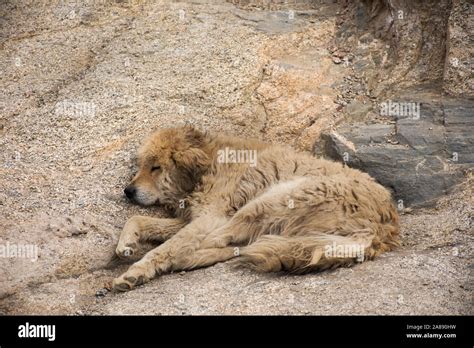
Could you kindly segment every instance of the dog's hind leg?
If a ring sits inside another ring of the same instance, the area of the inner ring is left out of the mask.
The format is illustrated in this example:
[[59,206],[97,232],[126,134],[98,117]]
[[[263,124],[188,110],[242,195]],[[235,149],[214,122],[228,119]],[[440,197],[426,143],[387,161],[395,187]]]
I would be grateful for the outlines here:
[[343,266],[348,266],[374,257],[379,252],[372,246],[373,234],[368,231],[359,231],[357,238],[350,238],[336,235],[324,234],[316,234],[312,236],[286,236],[266,235],[262,236],[255,242],[248,246],[240,248],[241,257],[235,260],[235,264],[239,266],[246,266],[260,272],[268,272],[287,271],[295,273],[304,273],[312,271],[318,271]]
[[239,210],[235,214],[229,222],[217,229],[211,232],[202,242],[200,248],[204,249],[207,248],[224,247],[230,245],[242,245],[250,243],[257,239],[262,234],[280,234],[281,230],[289,218],[293,213],[290,202],[293,193],[303,184],[308,180],[305,178],[295,178],[295,179],[277,184],[273,186],[264,194],[252,200]]
[[127,258],[134,254],[139,242],[164,242],[173,236],[182,228],[187,224],[179,219],[159,218],[155,218],[143,216],[133,216],[126,223],[120,236],[118,244],[116,248],[116,254],[122,258]]

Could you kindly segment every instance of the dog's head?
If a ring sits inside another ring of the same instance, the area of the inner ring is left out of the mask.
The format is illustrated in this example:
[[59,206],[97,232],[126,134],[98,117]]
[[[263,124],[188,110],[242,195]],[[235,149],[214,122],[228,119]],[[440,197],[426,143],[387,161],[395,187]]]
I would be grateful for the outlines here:
[[163,129],[151,135],[144,143],[138,153],[138,160],[139,170],[131,182],[124,190],[126,196],[134,202],[143,205],[161,204],[170,207],[176,205],[178,201],[191,193],[210,164],[210,159],[205,150],[206,146],[206,135],[190,126],[178,127],[180,128]]

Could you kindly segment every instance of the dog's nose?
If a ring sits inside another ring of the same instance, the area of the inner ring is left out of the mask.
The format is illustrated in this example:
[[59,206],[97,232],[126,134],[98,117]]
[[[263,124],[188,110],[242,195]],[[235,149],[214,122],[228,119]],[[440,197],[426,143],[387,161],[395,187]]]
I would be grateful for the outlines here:
[[124,192],[127,197],[127,198],[131,199],[135,196],[136,190],[137,189],[133,186],[127,186],[124,190]]

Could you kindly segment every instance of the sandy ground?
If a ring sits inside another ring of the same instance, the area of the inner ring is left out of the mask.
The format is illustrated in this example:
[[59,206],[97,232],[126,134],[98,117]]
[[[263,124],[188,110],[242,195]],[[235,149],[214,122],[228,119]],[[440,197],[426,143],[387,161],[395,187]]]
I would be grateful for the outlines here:
[[324,126],[330,125],[338,117],[336,110],[337,85],[347,72],[347,66],[334,64],[326,47],[334,32],[336,6],[329,4],[315,9],[301,8],[292,15],[288,12],[246,11],[227,3],[209,5],[204,1],[171,2],[157,1],[143,3],[63,2],[34,7],[20,1],[2,5],[0,66],[2,70],[0,100],[0,245],[35,245],[39,257],[35,262],[21,257],[0,258],[0,313],[9,314],[426,314],[472,314],[472,179],[468,179],[451,196],[443,198],[435,209],[410,211],[402,216],[402,247],[373,261],[329,272],[299,276],[276,274],[262,275],[246,270],[236,270],[225,264],[190,272],[167,275],[129,293],[115,294],[101,291],[111,280],[125,270],[127,265],[109,265],[121,227],[134,214],[159,216],[163,213],[157,208],[146,209],[130,205],[123,196],[123,188],[133,174],[135,150],[141,139],[153,129],[188,122],[208,130],[252,137],[308,148]]

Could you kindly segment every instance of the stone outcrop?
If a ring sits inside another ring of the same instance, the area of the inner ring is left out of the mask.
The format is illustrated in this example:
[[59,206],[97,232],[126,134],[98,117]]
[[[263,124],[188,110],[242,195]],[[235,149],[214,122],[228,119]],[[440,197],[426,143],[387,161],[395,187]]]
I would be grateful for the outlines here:
[[324,133],[316,141],[314,150],[316,154],[343,161],[373,175],[379,182],[392,189],[401,206],[423,206],[435,204],[436,200],[465,178],[465,174],[474,167],[474,124],[472,27],[473,1],[416,1],[368,0],[360,2],[343,2],[344,8],[338,22],[337,34],[330,49],[335,57],[351,64],[353,73],[345,78],[338,101],[345,122]]
[[[325,133],[315,149],[317,153],[343,162],[352,167],[358,168],[371,174],[381,183],[392,190],[400,208],[427,205],[433,205],[440,196],[448,193],[450,189],[464,178],[465,169],[471,168],[474,162],[474,131],[474,101],[463,100],[424,92],[413,91],[411,95],[401,96],[389,101],[393,112],[388,115],[384,123],[359,123],[343,126],[332,132]],[[408,108],[406,114],[397,116],[395,110],[396,106]],[[410,106],[419,107],[419,112],[409,113]]]

